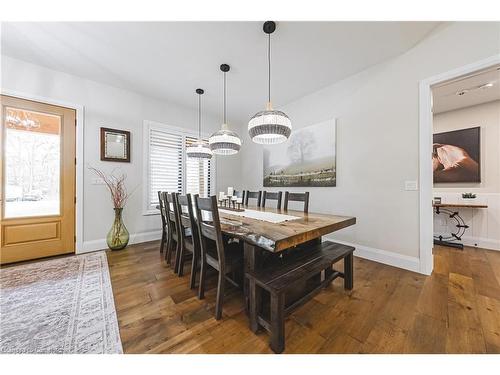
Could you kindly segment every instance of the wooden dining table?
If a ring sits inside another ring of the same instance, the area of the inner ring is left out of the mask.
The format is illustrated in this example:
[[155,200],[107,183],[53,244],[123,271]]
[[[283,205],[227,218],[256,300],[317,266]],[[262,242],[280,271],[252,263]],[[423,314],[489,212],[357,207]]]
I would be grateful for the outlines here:
[[[299,244],[302,249],[307,245],[321,242],[323,236],[353,225],[357,222],[355,217],[329,214],[324,214],[290,210],[285,210],[265,207],[245,206],[245,210],[282,215],[293,216],[292,220],[276,223],[245,216],[243,212],[229,211],[225,208],[219,208],[219,214],[221,225],[221,229],[224,235],[243,241],[244,251],[244,270],[252,272],[259,269],[265,258],[266,253],[281,253],[285,251],[293,251]],[[245,294],[247,297],[247,291],[245,286]]]
[[[300,245],[310,244],[321,242],[321,237],[350,226],[356,223],[356,217],[314,213],[305,213],[301,211],[259,207],[244,207],[248,210],[293,216],[295,219],[276,223],[243,216],[221,208],[219,212],[222,232],[229,237],[237,238],[244,242],[244,265],[245,271],[254,271],[259,269],[265,259],[266,252],[279,253],[286,251],[293,251]],[[244,296],[248,296],[246,289]]]

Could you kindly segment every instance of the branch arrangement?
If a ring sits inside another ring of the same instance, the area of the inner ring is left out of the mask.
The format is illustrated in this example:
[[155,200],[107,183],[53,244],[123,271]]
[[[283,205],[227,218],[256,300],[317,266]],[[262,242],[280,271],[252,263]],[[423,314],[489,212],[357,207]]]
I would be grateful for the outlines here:
[[116,169],[113,169],[111,173],[107,174],[100,170],[96,168],[92,167],[88,167],[95,175],[103,180],[107,187],[110,193],[114,208],[123,208],[131,194],[128,193],[125,185],[125,181],[127,176],[122,172],[119,174],[116,173]]

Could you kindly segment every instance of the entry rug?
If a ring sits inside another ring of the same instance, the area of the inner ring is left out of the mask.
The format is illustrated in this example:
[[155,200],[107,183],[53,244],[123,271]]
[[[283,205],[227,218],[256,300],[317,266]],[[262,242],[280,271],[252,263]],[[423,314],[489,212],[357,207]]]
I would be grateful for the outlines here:
[[112,291],[107,260],[105,252],[99,252],[44,261],[0,269],[0,353],[122,353],[122,349]]

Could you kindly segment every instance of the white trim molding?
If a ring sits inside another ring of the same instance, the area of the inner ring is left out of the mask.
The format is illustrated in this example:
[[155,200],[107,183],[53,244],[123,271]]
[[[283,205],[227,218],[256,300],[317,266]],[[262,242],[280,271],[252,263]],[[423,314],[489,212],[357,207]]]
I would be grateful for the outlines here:
[[421,273],[420,261],[418,257],[413,257],[366,246],[348,242],[325,236],[326,239],[356,248],[354,255],[357,257],[400,268],[414,272]]
[[420,272],[427,275],[431,275],[433,268],[433,258],[432,254],[433,242],[433,218],[432,199],[433,185],[432,162],[430,156],[432,153],[432,133],[433,128],[432,101],[432,86],[459,77],[500,64],[500,53],[486,59],[437,75],[433,76],[421,81],[419,85],[419,181],[420,188],[419,195],[419,225],[420,229],[419,246]]
[[[151,241],[155,241],[161,239],[161,229],[156,231],[152,231],[132,234],[130,236],[129,245]],[[86,241],[83,244],[83,249],[78,253],[85,253],[95,251],[108,249],[107,243],[105,238],[101,239]]]
[[83,105],[63,101],[49,97],[34,95],[2,88],[1,94],[28,100],[36,101],[72,109],[76,110],[76,160],[76,196],[75,217],[76,222],[75,233],[76,237],[75,250],[76,255],[83,251],[84,227],[84,137],[85,115],[85,109]]
[[495,251],[500,251],[500,240],[493,239],[489,238],[476,237],[468,236],[463,236],[462,239],[462,243],[467,246],[490,250]]

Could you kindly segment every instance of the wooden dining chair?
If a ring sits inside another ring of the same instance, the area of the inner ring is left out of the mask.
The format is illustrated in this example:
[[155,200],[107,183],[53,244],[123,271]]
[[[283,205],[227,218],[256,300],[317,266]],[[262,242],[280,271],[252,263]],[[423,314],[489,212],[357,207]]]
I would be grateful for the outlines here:
[[234,196],[238,197],[236,198],[240,198],[243,200],[240,202],[244,203],[245,201],[245,190],[240,190],[242,191],[235,191],[233,192]]
[[159,205],[162,228],[162,233],[160,247],[160,253],[163,253],[164,249],[164,247],[167,241],[168,229],[167,223],[166,212],[162,196],[163,192],[159,191],[158,192]]
[[241,246],[237,243],[228,243],[224,240],[221,229],[216,195],[209,198],[195,197],[195,206],[198,229],[201,245],[201,269],[200,273],[199,298],[203,300],[205,289],[205,282],[207,267],[210,266],[218,271],[218,281],[215,314],[215,319],[220,320],[222,316],[222,308],[224,296],[225,284],[226,280],[238,287],[242,286],[226,275],[239,273],[241,276],[243,269],[243,254]]
[[262,191],[253,191],[246,190],[245,194],[245,198],[244,203],[247,207],[249,199],[256,199],[257,201],[257,206],[260,207],[261,203]]
[[284,210],[288,210],[288,203],[291,201],[299,202],[303,202],[304,204],[303,209],[304,213],[308,213],[309,197],[309,192],[301,193],[291,193],[287,191],[286,190],[284,197]]
[[[163,202],[165,209],[166,213],[167,225],[167,244],[165,253],[165,257],[166,263],[170,265],[171,261],[172,252],[175,248],[176,259],[179,253],[180,245],[180,241],[178,235],[179,231],[178,231],[177,208],[175,202],[175,197],[177,193],[171,193],[163,192]],[[175,263],[174,268],[175,270]]]
[[266,201],[273,200],[277,201],[276,209],[281,209],[282,193],[281,191],[277,192],[271,192],[263,191],[262,198],[262,207],[266,207]]
[[[177,203],[177,210],[179,218],[180,250],[179,261],[176,265],[176,271],[179,276],[183,276],[184,264],[188,253],[192,254],[191,264],[190,288],[193,289],[195,285],[196,276],[201,256],[200,243],[197,226],[194,214],[191,195],[187,194],[188,195],[177,195],[176,199]],[[195,200],[198,195],[194,195]]]

